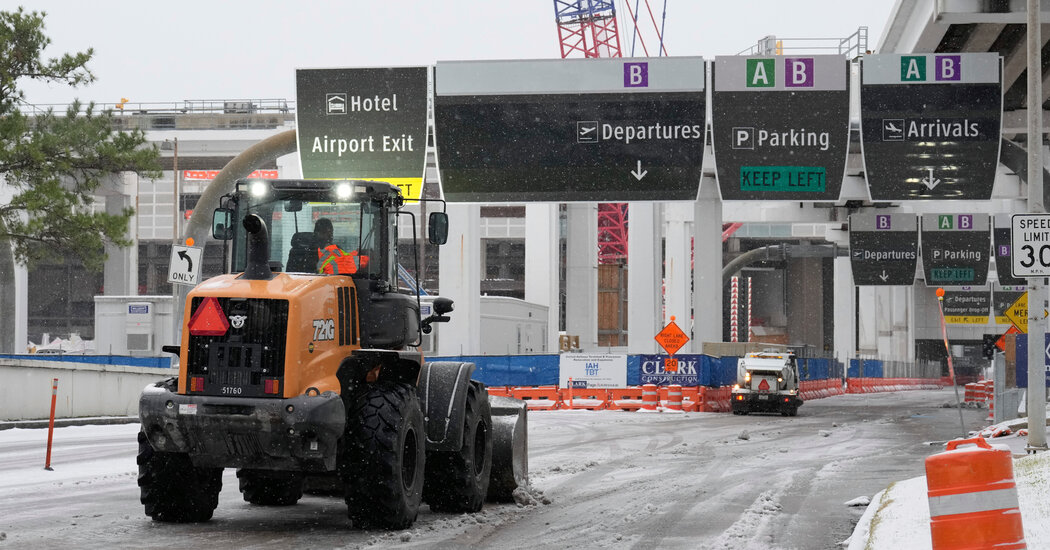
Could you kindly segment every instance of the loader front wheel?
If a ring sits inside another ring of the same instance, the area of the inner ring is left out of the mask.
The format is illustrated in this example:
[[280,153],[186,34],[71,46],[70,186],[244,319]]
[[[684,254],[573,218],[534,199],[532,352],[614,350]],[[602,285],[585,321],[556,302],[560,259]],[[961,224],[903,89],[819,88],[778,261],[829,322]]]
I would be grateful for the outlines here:
[[492,465],[492,423],[488,395],[482,386],[472,381],[468,389],[464,422],[463,443],[458,451],[433,451],[427,453],[424,499],[434,512],[470,513],[480,511],[487,495]]
[[345,500],[348,507],[348,515],[356,526],[403,529],[412,525],[416,518],[421,500],[425,465],[425,434],[420,402],[413,387],[403,383],[379,382],[366,390],[353,402],[348,413],[344,449],[340,457],[339,469],[345,488]]

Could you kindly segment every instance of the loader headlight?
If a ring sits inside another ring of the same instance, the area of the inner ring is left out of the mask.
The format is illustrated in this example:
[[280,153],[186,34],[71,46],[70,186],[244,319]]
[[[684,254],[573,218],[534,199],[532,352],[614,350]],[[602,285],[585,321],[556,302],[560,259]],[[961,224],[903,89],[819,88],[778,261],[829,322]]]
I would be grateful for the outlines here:
[[353,185],[349,183],[344,182],[337,185],[336,184],[335,191],[337,198],[342,199],[349,199],[353,194],[354,189]]
[[269,192],[269,186],[266,182],[260,181],[252,181],[249,187],[250,194],[254,197],[262,197],[266,196]]

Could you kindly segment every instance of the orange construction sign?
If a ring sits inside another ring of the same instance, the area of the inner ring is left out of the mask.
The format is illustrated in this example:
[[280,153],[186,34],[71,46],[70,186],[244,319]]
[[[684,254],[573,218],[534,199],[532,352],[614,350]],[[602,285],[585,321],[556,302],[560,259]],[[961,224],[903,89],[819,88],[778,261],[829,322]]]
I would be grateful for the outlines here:
[[670,322],[656,335],[655,339],[668,354],[672,355],[678,351],[685,343],[689,341],[689,337],[679,328],[675,322],[675,318],[673,315]]

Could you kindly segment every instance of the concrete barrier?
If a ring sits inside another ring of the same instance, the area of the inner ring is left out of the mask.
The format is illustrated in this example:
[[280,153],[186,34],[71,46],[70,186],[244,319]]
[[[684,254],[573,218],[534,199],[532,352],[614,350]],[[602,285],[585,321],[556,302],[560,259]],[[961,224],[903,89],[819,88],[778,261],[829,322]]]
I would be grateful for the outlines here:
[[49,417],[52,379],[59,378],[55,418],[69,418],[95,416],[137,416],[139,395],[146,385],[176,375],[176,369],[124,365],[84,363],[69,361],[55,361],[0,358],[0,420],[27,420],[44,419]]

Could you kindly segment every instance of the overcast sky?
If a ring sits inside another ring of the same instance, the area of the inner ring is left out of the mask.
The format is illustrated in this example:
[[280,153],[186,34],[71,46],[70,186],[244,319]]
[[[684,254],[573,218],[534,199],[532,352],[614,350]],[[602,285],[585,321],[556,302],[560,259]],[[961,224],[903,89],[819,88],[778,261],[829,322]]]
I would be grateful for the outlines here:
[[[440,60],[491,59],[548,59],[561,57],[553,0],[345,0],[341,1],[215,0],[183,0],[167,2],[144,0],[0,0],[0,10],[26,9],[46,12],[46,33],[53,39],[48,56],[94,48],[94,57],[89,66],[98,80],[92,85],[78,88],[22,82],[28,101],[36,104],[67,103],[74,98],[112,104],[124,97],[133,103],[170,102],[205,99],[295,99],[295,68],[408,66],[433,64]],[[735,55],[767,35],[789,38],[841,38],[853,34],[861,25],[869,28],[868,48],[876,49],[895,0],[733,0],[666,0],[665,46],[671,56]],[[655,37],[642,0],[642,29],[651,55],[656,55]],[[660,22],[665,0],[649,0],[656,22]],[[621,22],[622,50],[630,56],[629,28]],[[618,14],[626,13],[625,1],[633,8],[637,0],[616,0]],[[641,45],[635,44],[635,56],[644,56]]]

